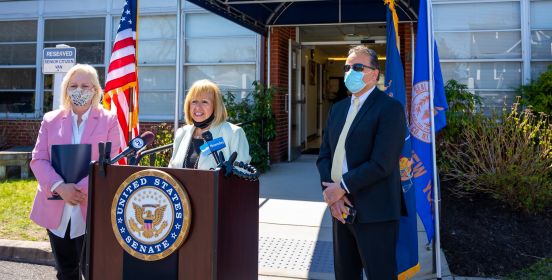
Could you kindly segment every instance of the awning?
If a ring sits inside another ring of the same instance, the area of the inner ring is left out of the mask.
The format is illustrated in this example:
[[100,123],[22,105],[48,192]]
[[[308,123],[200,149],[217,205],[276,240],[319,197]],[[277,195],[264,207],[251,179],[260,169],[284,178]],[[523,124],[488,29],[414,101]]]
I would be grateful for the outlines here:
[[[304,25],[315,24],[361,23],[368,22],[386,22],[386,12],[383,0],[187,0],[190,2],[265,36],[269,26]],[[419,0],[396,0],[397,10],[400,21],[417,21],[417,16]]]

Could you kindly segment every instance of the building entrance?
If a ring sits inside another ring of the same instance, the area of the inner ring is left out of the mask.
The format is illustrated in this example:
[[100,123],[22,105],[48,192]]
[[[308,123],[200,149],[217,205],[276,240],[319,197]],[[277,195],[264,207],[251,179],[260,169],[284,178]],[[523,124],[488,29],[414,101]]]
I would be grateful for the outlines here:
[[[384,79],[386,42],[385,38],[386,30],[384,24],[356,24],[352,25],[339,25],[305,26],[298,27],[298,39],[300,46],[299,50],[290,48],[293,52],[301,54],[297,59],[297,73],[290,73],[290,96],[295,97],[290,100],[290,131],[290,149],[298,150],[302,153],[313,154],[318,154],[324,127],[326,122],[329,110],[333,104],[347,97],[349,93],[345,87],[343,80],[344,75],[343,66],[348,55],[349,48],[354,45],[364,44],[375,50],[378,54],[381,69],[380,86],[382,86]],[[290,153],[289,160],[295,160],[294,154]]]

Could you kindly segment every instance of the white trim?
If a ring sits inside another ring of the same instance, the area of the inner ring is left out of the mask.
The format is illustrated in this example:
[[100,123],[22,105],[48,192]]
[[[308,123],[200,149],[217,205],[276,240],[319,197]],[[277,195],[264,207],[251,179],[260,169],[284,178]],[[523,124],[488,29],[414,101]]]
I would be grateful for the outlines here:
[[530,19],[530,3],[527,1],[520,1],[520,6],[521,44],[521,52],[523,61],[522,66],[522,79],[521,83],[524,85],[530,83],[531,79],[531,66],[530,62],[531,58],[531,32],[530,28],[531,24]]
[[176,31],[176,44],[175,79],[176,82],[175,86],[174,113],[173,117],[174,133],[175,137],[179,125],[180,113],[180,96],[182,92],[182,85],[181,83],[182,73],[185,72],[182,66],[182,59],[184,56],[184,48],[182,48],[183,29],[184,29],[182,25],[184,16],[182,9],[182,0],[177,0],[177,5],[176,22],[177,26]]
[[434,33],[477,33],[496,32],[518,32],[522,30],[523,29],[518,28],[518,29],[513,28],[515,29],[493,29],[473,30],[466,29],[458,30],[444,30],[446,29],[440,30],[435,30]]
[[210,66],[229,65],[254,65],[257,63],[254,61],[251,61],[247,62],[214,62],[196,63],[184,63],[184,66]]
[[461,59],[440,59],[441,64],[442,63],[450,63],[448,62],[456,63],[454,62],[461,63],[472,63],[491,62],[518,62],[522,63],[523,62],[522,58],[510,59],[505,59],[507,58],[501,59],[500,58],[494,59],[475,59],[463,58]]
[[364,43],[361,41],[373,41],[375,42],[370,42],[367,44],[386,44],[386,40],[359,40],[357,41],[322,41],[304,42],[300,42],[301,46],[312,46],[333,45],[352,45]]
[[[35,110],[34,114],[36,118],[38,118],[45,114],[44,109],[44,94],[38,94],[39,92],[43,92],[44,86],[44,75],[42,72],[42,59],[44,44],[45,22],[43,17],[44,5],[44,0],[39,1],[39,6],[38,10],[39,14],[39,18],[37,21],[36,48],[35,67],[36,65],[35,80]],[[53,93],[53,87],[52,89],[52,95]]]

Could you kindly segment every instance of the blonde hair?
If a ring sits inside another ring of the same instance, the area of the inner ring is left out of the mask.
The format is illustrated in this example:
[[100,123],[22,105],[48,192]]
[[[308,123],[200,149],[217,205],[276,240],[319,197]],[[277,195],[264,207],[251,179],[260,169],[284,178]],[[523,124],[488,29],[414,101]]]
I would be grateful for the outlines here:
[[87,64],[76,64],[67,72],[62,81],[61,88],[61,101],[60,108],[68,110],[72,108],[72,102],[67,90],[69,82],[76,72],[83,73],[87,74],[91,76],[91,82],[93,87],[95,91],[95,94],[92,98],[91,105],[96,104],[100,109],[101,107],[100,101],[103,95],[103,90],[100,85],[98,76],[97,72],[95,68]]
[[214,119],[210,125],[217,125],[227,120],[227,112],[223,101],[222,94],[219,88],[216,84],[211,81],[207,79],[195,81],[187,93],[184,105],[185,116],[185,120],[187,124],[193,124],[192,115],[190,111],[190,107],[192,100],[204,93],[209,93],[213,95],[213,109]]

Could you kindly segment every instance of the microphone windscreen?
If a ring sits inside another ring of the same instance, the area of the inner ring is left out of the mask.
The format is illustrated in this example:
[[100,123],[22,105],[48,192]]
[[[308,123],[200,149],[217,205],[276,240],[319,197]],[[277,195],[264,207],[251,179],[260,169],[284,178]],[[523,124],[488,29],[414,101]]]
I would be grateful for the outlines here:
[[148,131],[146,131],[140,136],[144,141],[145,145],[149,145],[150,144],[154,141],[155,137],[155,136],[152,132]]
[[213,137],[211,132],[210,131],[206,131],[202,133],[202,137],[203,137],[205,141],[209,141],[213,140]]

